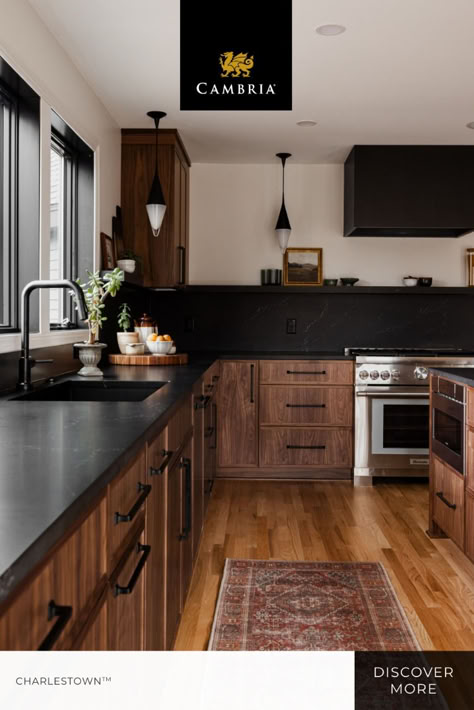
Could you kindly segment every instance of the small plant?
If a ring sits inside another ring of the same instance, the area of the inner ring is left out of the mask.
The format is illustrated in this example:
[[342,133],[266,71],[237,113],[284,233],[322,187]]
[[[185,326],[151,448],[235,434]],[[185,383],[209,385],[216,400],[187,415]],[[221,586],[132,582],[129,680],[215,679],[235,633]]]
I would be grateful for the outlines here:
[[139,264],[141,265],[142,263],[142,258],[138,255],[131,249],[125,249],[120,255],[120,259],[127,260],[131,260],[135,261]]
[[130,328],[131,324],[131,313],[129,305],[127,303],[123,303],[120,308],[118,316],[118,324],[124,333]]
[[83,290],[88,312],[88,319],[89,337],[87,342],[88,346],[94,344],[98,338],[100,329],[107,318],[102,312],[105,307],[104,302],[108,295],[114,297],[117,293],[121,286],[124,278],[124,273],[120,268],[115,268],[112,272],[106,273],[103,279],[100,276],[100,271],[94,272],[86,271],[89,280],[83,284],[78,277],[76,281]]

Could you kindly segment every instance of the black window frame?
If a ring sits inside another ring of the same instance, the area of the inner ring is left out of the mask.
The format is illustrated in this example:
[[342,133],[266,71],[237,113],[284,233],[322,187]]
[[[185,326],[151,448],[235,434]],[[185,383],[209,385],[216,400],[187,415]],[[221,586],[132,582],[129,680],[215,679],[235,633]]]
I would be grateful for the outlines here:
[[[0,334],[19,332],[18,259],[18,139],[19,131],[18,127],[19,113],[17,97],[0,81],[0,109],[2,114],[0,132],[0,218],[3,222],[2,229],[2,238],[0,244],[0,278],[3,285],[4,273],[8,273],[6,293],[8,303],[0,309]],[[5,137],[5,108],[8,112],[8,138]],[[8,172],[8,186],[4,182],[4,172]],[[2,314],[7,311],[6,319]]]

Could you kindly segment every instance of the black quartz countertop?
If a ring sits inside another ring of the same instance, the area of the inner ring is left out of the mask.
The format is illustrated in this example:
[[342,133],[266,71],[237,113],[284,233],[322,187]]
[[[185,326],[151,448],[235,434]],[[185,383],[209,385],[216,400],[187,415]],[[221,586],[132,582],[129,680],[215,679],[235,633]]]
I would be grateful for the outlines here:
[[[165,381],[169,383],[142,402],[88,402],[8,401],[15,393],[0,398],[0,602],[4,600],[47,554],[75,522],[93,503],[111,480],[143,446],[147,438],[165,426],[168,419],[213,361],[213,357],[200,356],[189,366],[163,367],[109,367],[104,370],[107,379]],[[77,375],[57,379],[72,379],[83,380]]]
[[[224,359],[272,360],[288,360],[292,359],[303,360],[355,360],[355,355],[346,355],[341,351],[316,351],[306,352],[301,350],[296,352],[292,351],[231,351],[217,351],[212,354],[217,359]],[[196,352],[192,356],[199,358],[200,353]]]
[[430,372],[433,374],[446,377],[451,380],[456,381],[463,384],[474,387],[474,368],[430,368]]

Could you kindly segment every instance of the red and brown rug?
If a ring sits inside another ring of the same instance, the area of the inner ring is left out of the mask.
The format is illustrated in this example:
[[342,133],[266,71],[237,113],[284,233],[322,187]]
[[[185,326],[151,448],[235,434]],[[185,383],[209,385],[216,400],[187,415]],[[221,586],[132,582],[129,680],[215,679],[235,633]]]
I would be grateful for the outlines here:
[[300,562],[227,559],[225,566],[209,644],[209,650],[284,651],[294,650],[315,651],[408,651],[419,650],[419,645],[382,564],[369,562]]

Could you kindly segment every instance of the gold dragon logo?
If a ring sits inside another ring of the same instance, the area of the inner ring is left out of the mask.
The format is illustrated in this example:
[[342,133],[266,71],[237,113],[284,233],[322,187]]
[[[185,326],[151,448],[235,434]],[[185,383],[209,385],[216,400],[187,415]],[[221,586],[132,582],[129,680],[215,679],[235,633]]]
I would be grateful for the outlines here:
[[254,56],[248,57],[248,53],[242,53],[234,54],[232,51],[221,53],[219,60],[222,70],[221,77],[226,78],[230,76],[233,77],[237,77],[241,76],[246,77],[250,77],[250,71],[254,65]]

